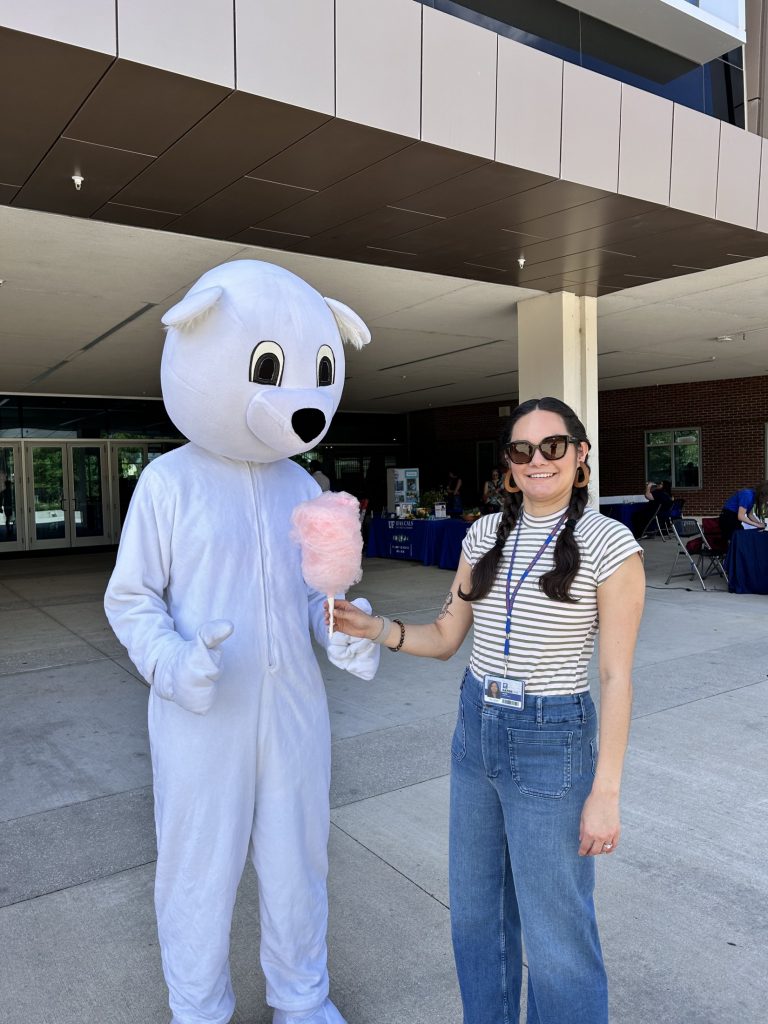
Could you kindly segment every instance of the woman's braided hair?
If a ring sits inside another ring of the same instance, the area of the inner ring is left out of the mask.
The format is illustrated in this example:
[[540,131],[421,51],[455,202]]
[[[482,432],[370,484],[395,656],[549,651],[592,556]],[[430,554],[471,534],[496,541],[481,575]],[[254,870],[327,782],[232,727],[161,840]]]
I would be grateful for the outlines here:
[[[570,587],[580,567],[580,553],[574,534],[576,524],[581,517],[588,500],[587,487],[572,487],[567,520],[557,539],[554,551],[554,568],[540,578],[539,586],[549,599],[575,604],[575,599],[570,596]],[[521,493],[510,494],[504,490],[503,508],[494,546],[473,565],[470,590],[465,594],[459,587],[459,596],[466,601],[475,601],[486,597],[494,583],[507,539],[515,528],[523,502]],[[568,405],[552,396],[529,400],[517,406],[507,423],[501,438],[501,448],[508,444],[514,427],[518,420],[536,410],[556,413],[563,419],[568,434],[589,445],[584,426],[575,413]]]

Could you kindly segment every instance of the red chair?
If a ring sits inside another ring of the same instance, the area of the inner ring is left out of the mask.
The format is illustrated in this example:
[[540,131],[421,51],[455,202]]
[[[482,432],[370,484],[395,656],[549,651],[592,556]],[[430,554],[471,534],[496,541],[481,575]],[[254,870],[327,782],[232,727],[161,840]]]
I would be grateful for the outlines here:
[[[678,546],[672,568],[666,580],[665,585],[675,576],[685,575],[698,577],[703,589],[707,590],[704,580],[713,572],[718,572],[727,581],[727,576],[722,563],[724,555],[713,550],[701,526],[696,519],[683,517],[678,520],[672,520],[672,527]],[[681,554],[688,563],[688,569],[681,572],[674,572]],[[719,530],[719,522],[715,518],[714,522]]]

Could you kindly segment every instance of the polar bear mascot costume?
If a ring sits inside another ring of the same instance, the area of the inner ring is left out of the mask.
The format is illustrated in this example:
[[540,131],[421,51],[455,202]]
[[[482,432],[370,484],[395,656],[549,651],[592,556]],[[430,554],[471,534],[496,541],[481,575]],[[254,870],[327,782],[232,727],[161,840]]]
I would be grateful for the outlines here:
[[275,1024],[345,1024],[329,997],[326,951],[330,752],[330,727],[324,685],[311,647],[310,626],[332,662],[366,679],[377,669],[379,647],[340,634],[329,641],[324,623],[323,596],[308,589],[301,576],[299,547],[288,538],[293,506],[321,493],[316,481],[289,457],[312,449],[324,436],[340,401],[344,377],[343,341],[361,348],[371,337],[353,310],[320,294],[289,271],[266,263],[246,260],[229,263],[207,272],[162,319],[168,330],[162,361],[162,389],[168,414],[190,443],[155,460],[143,471],[131,502],[104,605],[111,625],[151,688],[148,711],[158,848],[155,896],[162,960],[175,1024],[227,1024],[235,1005],[228,964],[230,923],[239,881],[249,853],[259,880],[262,963]]

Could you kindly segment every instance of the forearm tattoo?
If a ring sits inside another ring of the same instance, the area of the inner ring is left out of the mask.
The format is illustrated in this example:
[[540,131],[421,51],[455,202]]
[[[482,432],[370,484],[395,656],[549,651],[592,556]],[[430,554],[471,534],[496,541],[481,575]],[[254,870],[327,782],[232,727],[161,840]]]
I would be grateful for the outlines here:
[[438,616],[438,621],[446,617],[446,615],[452,614],[449,609],[451,604],[452,604],[453,598],[452,592],[449,592],[445,600],[440,612]]

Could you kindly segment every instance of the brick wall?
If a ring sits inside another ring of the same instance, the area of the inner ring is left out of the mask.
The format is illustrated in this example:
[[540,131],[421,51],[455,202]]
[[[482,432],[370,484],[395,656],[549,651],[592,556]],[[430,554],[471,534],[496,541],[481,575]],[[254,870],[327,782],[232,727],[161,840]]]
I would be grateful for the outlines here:
[[751,486],[766,476],[765,425],[768,421],[768,376],[762,376],[601,392],[599,398],[600,458],[601,491],[605,494],[639,493],[645,488],[644,431],[650,429],[699,427],[701,432],[702,489],[676,492],[686,500],[685,511],[694,514],[719,511],[725,498],[741,486]]
[[[719,511],[725,498],[741,486],[750,486],[766,477],[765,425],[768,421],[768,376],[658,386],[601,392],[599,398],[599,431],[601,492],[605,494],[641,493],[645,488],[644,430],[697,427],[701,430],[703,488],[699,490],[682,490],[677,493],[686,500],[685,511],[695,515]],[[409,415],[411,465],[420,465],[423,478],[441,480],[451,464],[470,479],[476,441],[497,439],[503,423],[498,414],[499,405],[516,405],[513,397],[507,400],[469,406],[428,410]],[[467,480],[470,486],[481,487],[481,481]]]

